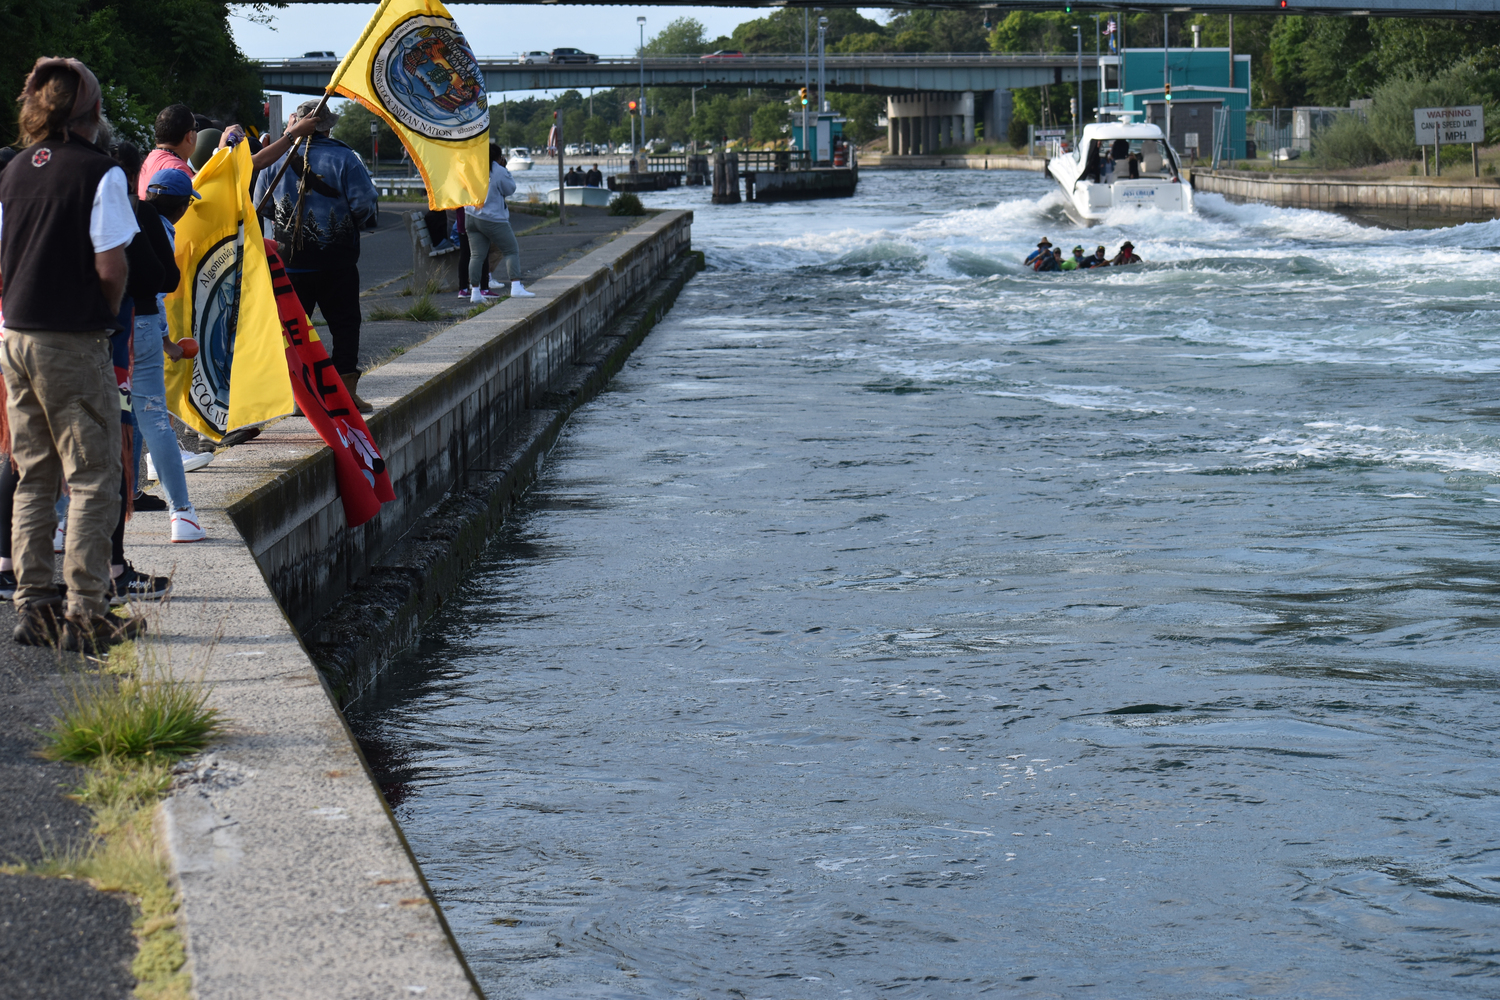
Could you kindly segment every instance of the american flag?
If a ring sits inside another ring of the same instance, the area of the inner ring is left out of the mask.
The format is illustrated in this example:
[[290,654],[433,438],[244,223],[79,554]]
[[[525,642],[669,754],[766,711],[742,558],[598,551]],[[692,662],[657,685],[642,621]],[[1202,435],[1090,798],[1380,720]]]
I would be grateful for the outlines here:
[[1107,36],[1114,34],[1117,26],[1115,20],[1110,20],[1105,23],[1104,34]]

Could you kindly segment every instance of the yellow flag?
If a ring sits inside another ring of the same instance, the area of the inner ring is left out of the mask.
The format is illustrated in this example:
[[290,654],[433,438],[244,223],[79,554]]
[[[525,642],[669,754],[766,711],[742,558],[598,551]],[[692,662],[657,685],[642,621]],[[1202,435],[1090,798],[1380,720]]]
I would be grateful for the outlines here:
[[176,259],[183,279],[165,301],[170,335],[175,342],[191,336],[199,345],[197,357],[166,365],[168,407],[184,422],[217,441],[230,430],[292,412],[293,403],[282,334],[265,248],[250,192],[252,168],[248,143],[240,142],[232,149],[220,149],[196,176],[193,184],[200,195],[176,225]]
[[488,137],[489,113],[483,75],[471,48],[446,8],[437,0],[383,0],[356,47],[347,54],[333,76],[333,91],[355,100],[386,121],[406,147],[426,183],[430,210],[435,211],[480,204],[485,200],[489,177]]

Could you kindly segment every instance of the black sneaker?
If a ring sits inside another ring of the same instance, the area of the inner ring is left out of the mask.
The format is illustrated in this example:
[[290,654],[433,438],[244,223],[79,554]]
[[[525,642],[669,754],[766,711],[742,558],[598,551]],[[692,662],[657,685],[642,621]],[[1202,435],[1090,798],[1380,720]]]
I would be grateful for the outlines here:
[[20,645],[57,647],[64,638],[64,607],[61,597],[29,601],[20,609],[18,622],[13,631],[13,640]]
[[110,647],[134,638],[146,631],[146,620],[140,616],[123,619],[108,615],[83,619],[70,616],[66,618],[62,639],[62,649],[92,655],[102,654]]
[[110,606],[120,606],[132,601],[165,599],[171,592],[171,580],[166,577],[155,577],[139,572],[127,560],[123,573],[111,581]]
[[0,570],[0,598],[7,600],[13,599],[18,584],[13,570]]
[[157,512],[169,510],[168,502],[153,494],[143,492],[138,494],[134,497],[132,506],[135,512]]

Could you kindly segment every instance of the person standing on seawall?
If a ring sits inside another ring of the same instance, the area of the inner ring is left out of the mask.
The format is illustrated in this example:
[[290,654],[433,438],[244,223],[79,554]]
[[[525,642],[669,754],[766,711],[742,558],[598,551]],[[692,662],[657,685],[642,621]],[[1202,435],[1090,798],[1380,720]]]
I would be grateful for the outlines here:
[[[318,102],[310,100],[299,106],[289,122],[289,132],[302,122],[313,119],[315,130],[305,153],[298,147],[264,211],[271,220],[274,238],[292,284],[307,314],[321,307],[328,335],[332,340],[331,359],[360,413],[372,413],[374,408],[357,394],[361,320],[358,265],[361,229],[376,211],[378,196],[370,176],[355,151],[328,134],[341,117],[326,108],[314,116]],[[259,176],[254,195],[258,206],[280,168],[280,157]],[[306,182],[298,232],[298,186],[305,172]]]
[[[138,230],[123,170],[96,145],[101,133],[100,86],[94,74],[79,60],[43,57],[37,60],[21,94],[20,129],[28,146],[0,176],[0,294],[4,295],[5,327],[1,346],[14,460],[19,470],[13,522],[13,550],[17,587],[14,599],[21,618],[12,635],[18,643],[96,652],[145,632],[145,619],[109,617],[110,537],[119,515],[119,488],[122,475],[120,405],[109,341],[127,284],[126,248]],[[53,582],[54,505],[65,478],[72,494],[63,569],[67,589],[66,605]]]
[[510,224],[505,198],[516,190],[516,183],[506,165],[506,159],[497,145],[491,143],[489,147],[490,165],[490,180],[485,202],[466,211],[466,226],[471,250],[469,277],[472,303],[484,302],[481,270],[493,247],[499,250],[511,281],[510,295],[514,297],[534,297],[534,293],[527,291],[520,281],[521,272],[519,246]]

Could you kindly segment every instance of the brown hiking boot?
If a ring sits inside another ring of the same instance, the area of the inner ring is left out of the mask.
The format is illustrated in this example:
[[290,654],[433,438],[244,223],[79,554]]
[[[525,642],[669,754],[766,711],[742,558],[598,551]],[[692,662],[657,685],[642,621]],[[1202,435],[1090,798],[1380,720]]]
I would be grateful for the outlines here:
[[135,638],[146,631],[147,623],[143,617],[120,618],[112,615],[87,618],[69,615],[66,619],[61,648],[71,651],[94,655],[102,654],[112,646]]
[[360,397],[357,393],[357,386],[361,376],[360,372],[356,371],[348,374],[341,374],[340,376],[355,406],[361,414],[373,413],[374,407]]
[[19,609],[19,621],[13,631],[13,641],[19,644],[34,646],[58,646],[64,637],[64,607],[62,598],[54,597],[29,601]]

